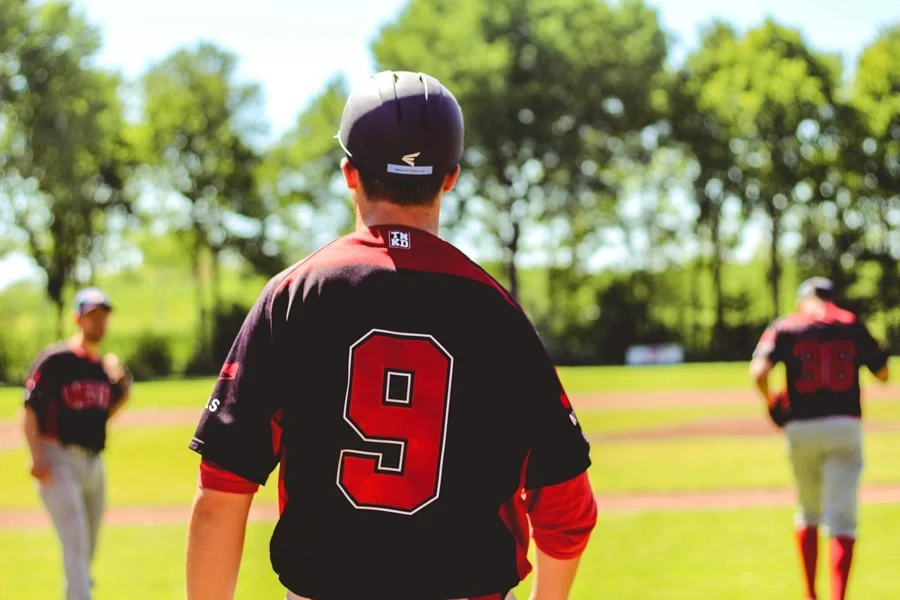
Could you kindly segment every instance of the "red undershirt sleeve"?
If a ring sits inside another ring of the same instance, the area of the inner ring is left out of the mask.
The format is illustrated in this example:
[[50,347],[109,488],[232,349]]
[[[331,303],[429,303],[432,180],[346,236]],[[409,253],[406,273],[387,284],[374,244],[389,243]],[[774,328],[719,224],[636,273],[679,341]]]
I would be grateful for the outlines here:
[[259,484],[250,481],[238,475],[232,473],[205,459],[200,462],[200,470],[198,480],[199,487],[223,492],[241,494],[255,494],[259,488]]
[[546,554],[554,558],[562,560],[576,558],[584,552],[597,519],[597,507],[587,473],[584,472],[574,478],[561,483],[526,491],[526,505],[532,526],[534,543]]

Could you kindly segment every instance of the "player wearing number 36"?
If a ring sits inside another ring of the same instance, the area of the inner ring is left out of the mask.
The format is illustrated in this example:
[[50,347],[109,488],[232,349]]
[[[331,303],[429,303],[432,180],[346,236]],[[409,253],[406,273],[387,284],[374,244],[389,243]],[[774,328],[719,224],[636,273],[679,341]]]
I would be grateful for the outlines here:
[[[812,278],[799,287],[797,313],[776,321],[765,331],[754,354],[750,372],[767,402],[773,421],[785,431],[797,487],[799,505],[795,520],[797,542],[803,570],[806,598],[816,599],[815,580],[818,552],[818,526],[826,525],[830,539],[831,600],[843,600],[846,592],[856,534],[858,484],[862,468],[862,441],[859,369],[865,365],[881,382],[888,379],[887,354],[855,315],[835,305],[835,285],[825,278]],[[786,364],[787,390],[769,396],[768,375],[778,361]]]
[[357,232],[336,240],[271,280],[246,319],[204,412],[191,447],[202,455],[198,490],[190,523],[187,556],[188,600],[221,600],[233,597],[246,521],[253,494],[280,462],[278,481],[281,513],[270,544],[272,565],[291,598],[425,600],[478,599],[504,600],[532,568],[526,555],[532,534],[536,547],[536,576],[533,598],[566,598],[597,516],[587,473],[590,448],[538,334],[515,300],[483,270],[438,235],[441,199],[457,182],[463,150],[463,114],[455,98],[438,80],[420,73],[382,71],[354,90],[347,102],[337,139],[347,156],[340,165],[357,213]]

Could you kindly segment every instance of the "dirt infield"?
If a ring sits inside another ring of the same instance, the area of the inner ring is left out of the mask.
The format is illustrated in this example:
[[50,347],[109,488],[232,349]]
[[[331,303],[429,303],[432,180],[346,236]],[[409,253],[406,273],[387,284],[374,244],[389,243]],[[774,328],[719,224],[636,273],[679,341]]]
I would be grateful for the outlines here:
[[[764,417],[758,416],[701,418],[672,425],[612,432],[593,432],[588,434],[590,442],[609,443],[628,441],[665,440],[704,437],[755,437],[780,435],[780,431]],[[866,432],[900,432],[900,422],[871,421],[864,424]]]
[[[707,510],[727,510],[731,509],[792,506],[795,493],[789,489],[769,490],[720,490],[710,491],[597,495],[596,499],[601,512],[611,513],[661,511]],[[190,514],[190,506],[168,506],[164,507],[121,507],[108,509],[104,521],[108,525],[133,526],[186,525]],[[21,510],[0,510],[0,531],[50,527],[50,521],[43,510],[25,509]],[[861,489],[861,503],[868,504],[900,503],[900,485],[866,486]],[[278,509],[275,503],[257,503],[251,509],[250,520],[256,522],[274,522],[278,517]]]
[[[189,409],[148,409],[124,410],[113,418],[109,426],[115,428],[122,427],[126,428],[137,427],[166,426],[197,424],[202,409],[191,408]],[[0,451],[16,448],[24,444],[24,438],[18,421],[10,420],[8,421],[0,421]]]
[[[572,401],[576,408],[583,410],[605,410],[704,407],[745,405],[759,406],[759,401],[749,389],[726,389],[724,390],[664,391],[572,395]],[[623,432],[591,434],[592,441],[607,442],[634,440],[669,439],[682,437],[717,436],[771,435],[777,433],[763,418],[700,419],[688,423]],[[110,427],[119,428],[144,427],[194,424],[198,421],[202,408],[179,408],[175,409],[149,409],[125,410],[113,420]],[[19,423],[14,420],[0,421],[0,451],[18,448],[24,444]],[[865,392],[867,401],[900,401],[900,388],[893,386],[869,387]],[[867,429],[875,431],[900,431],[900,425],[886,423],[868,422]]]
[[[625,392],[573,395],[572,401],[576,408],[591,410],[639,408],[675,408],[750,405],[759,406],[760,400],[753,390],[741,388],[716,390],[668,390],[637,392]],[[892,385],[866,387],[863,393],[864,401],[887,402],[900,401],[900,387]]]

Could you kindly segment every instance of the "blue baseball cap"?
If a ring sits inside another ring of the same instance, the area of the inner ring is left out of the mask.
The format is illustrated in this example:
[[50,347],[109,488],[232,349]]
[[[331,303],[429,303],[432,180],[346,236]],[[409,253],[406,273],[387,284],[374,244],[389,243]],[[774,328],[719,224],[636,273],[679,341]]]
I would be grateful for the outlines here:
[[75,313],[81,316],[99,307],[103,307],[112,311],[112,304],[108,295],[97,287],[90,287],[81,290],[76,293],[74,299],[74,309]]

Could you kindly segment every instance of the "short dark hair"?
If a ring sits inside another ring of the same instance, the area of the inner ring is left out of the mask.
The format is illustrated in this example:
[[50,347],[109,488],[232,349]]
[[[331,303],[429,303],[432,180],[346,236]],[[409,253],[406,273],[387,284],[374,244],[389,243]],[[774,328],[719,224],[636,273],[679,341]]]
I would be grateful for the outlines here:
[[443,186],[444,177],[405,181],[399,181],[383,179],[365,171],[359,170],[360,183],[367,197],[373,201],[385,201],[402,206],[428,206],[434,203]]

